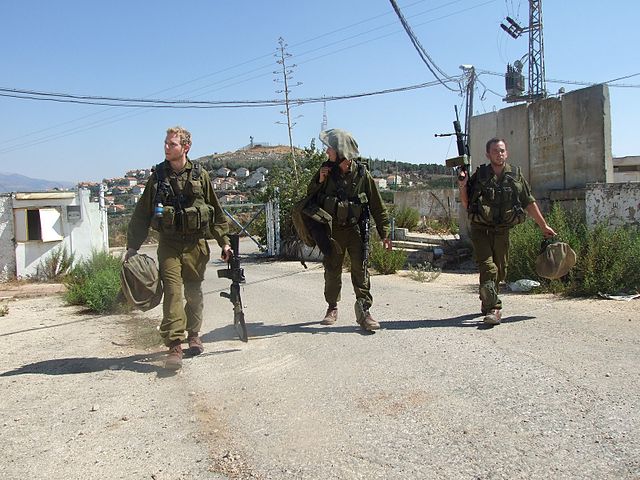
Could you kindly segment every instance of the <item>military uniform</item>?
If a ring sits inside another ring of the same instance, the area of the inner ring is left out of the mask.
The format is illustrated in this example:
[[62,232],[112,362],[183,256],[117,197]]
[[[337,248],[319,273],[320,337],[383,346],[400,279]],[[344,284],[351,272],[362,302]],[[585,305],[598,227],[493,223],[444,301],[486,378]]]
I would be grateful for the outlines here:
[[342,268],[345,252],[348,252],[351,260],[351,278],[356,298],[362,310],[368,311],[373,302],[370,287],[369,276],[363,264],[363,246],[359,223],[360,217],[368,209],[375,222],[380,238],[387,238],[389,233],[389,218],[378,189],[366,167],[358,158],[351,162],[349,171],[342,175],[337,164],[323,183],[319,183],[319,171],[313,178],[308,187],[308,194],[314,196],[316,204],[332,216],[332,237],[341,249],[333,249],[330,255],[324,258],[325,299],[330,306],[335,306],[340,299],[342,282],[341,278]]
[[[214,238],[222,248],[229,243],[226,217],[214,192],[208,172],[187,159],[185,167],[178,173],[173,171],[168,161],[158,164],[147,182],[145,189],[135,208],[127,233],[127,247],[138,250],[146,238],[150,226],[159,232],[159,241],[157,253],[164,294],[163,305],[163,319],[159,331],[167,346],[185,339],[186,333],[199,333],[202,323],[203,297],[201,285],[210,256],[210,249],[206,239]],[[160,202],[162,206],[162,215],[154,214]],[[182,290],[187,304],[183,305]]]
[[495,309],[500,310],[503,304],[498,296],[498,287],[500,282],[505,280],[508,262],[509,242],[509,230],[526,219],[525,207],[535,202],[527,182],[522,176],[519,168],[505,163],[503,171],[499,177],[494,174],[490,164],[481,165],[470,178],[468,194],[469,199],[468,212],[470,224],[470,234],[474,249],[474,255],[480,271],[480,294],[482,313],[486,314]]

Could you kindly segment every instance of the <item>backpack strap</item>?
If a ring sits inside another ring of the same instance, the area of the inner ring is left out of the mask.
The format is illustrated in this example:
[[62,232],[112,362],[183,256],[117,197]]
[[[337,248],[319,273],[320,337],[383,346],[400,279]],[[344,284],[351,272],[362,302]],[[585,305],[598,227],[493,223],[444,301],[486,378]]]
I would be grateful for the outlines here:
[[193,166],[191,173],[191,178],[195,181],[199,181],[200,177],[202,173],[202,165],[199,163],[192,162]]

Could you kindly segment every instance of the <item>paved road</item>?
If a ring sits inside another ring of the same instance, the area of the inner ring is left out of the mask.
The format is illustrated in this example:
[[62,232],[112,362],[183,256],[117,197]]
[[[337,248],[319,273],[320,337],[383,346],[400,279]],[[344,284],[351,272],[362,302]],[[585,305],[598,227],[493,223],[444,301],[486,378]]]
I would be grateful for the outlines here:
[[[230,478],[320,479],[640,479],[640,318],[637,301],[565,300],[549,295],[506,294],[504,324],[490,329],[481,326],[475,274],[444,274],[429,284],[398,276],[373,276],[374,314],[383,327],[377,334],[362,333],[354,322],[353,297],[347,274],[337,325],[329,327],[318,325],[325,308],[322,295],[322,269],[312,263],[306,271],[296,262],[248,261],[244,265],[248,282],[242,292],[250,337],[248,344],[238,341],[231,325],[231,304],[218,293],[229,281],[217,279],[214,270],[223,265],[212,263],[205,284],[205,355],[187,360],[178,376],[165,378],[157,367],[162,361],[156,354],[134,360],[149,367],[108,370],[110,383],[136,383],[134,403],[146,389],[155,402],[156,416],[145,410],[145,420],[136,417],[135,435],[149,438],[143,447],[133,443],[129,455],[140,460],[136,470],[120,456],[114,460],[119,472],[132,478],[151,478],[137,473],[153,471],[151,464],[160,460],[147,451],[154,444],[163,449],[163,468],[152,478],[205,478],[203,472]],[[181,392],[178,408],[189,409],[182,415],[167,415],[161,397]],[[0,380],[26,381],[24,362],[11,356],[9,376]],[[117,402],[104,393],[105,408],[116,408],[131,395],[123,387]],[[189,418],[188,433],[172,439],[171,425],[180,424],[182,418]],[[159,416],[164,420],[165,431],[145,427]],[[186,463],[172,458],[171,441],[181,442],[177,450]],[[89,374],[73,376],[76,383],[93,379]],[[37,382],[47,381],[46,374],[36,373]],[[159,318],[159,308],[144,315]],[[12,466],[24,458],[14,454]],[[21,433],[37,432],[36,426]]]
[[295,262],[247,264],[248,283],[243,292],[251,340],[245,345],[235,340],[229,321],[229,305],[215,295],[220,282],[208,280],[207,309],[211,314],[205,338],[210,355],[187,364],[184,374],[197,383],[203,400],[233,433],[234,446],[246,463],[271,478],[640,478],[639,386],[640,382],[640,328],[637,304],[590,300],[561,300],[553,296],[504,295],[506,318],[501,326],[487,329],[479,322],[476,274],[442,275],[435,282],[422,284],[399,276],[373,277],[374,311],[383,328],[375,334],[362,333],[355,324],[353,309],[354,297],[348,282],[340,305],[339,322],[331,328],[319,325],[325,306],[322,297],[322,271],[316,263],[307,272]]

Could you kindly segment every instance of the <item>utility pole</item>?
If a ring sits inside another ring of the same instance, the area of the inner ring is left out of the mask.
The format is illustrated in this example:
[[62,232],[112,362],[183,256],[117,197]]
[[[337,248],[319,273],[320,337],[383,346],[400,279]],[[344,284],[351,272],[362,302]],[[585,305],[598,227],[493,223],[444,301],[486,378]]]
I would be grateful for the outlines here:
[[321,127],[321,131],[323,131],[327,130],[328,122],[326,107],[326,101],[323,101],[323,113]]
[[530,7],[529,32],[529,95],[535,98],[542,98],[546,97],[543,36],[542,13],[542,0],[529,0]]
[[[295,158],[295,152],[292,139],[292,129],[295,123],[292,123],[291,112],[291,107],[289,99],[290,87],[290,81],[293,77],[293,69],[296,65],[287,66],[286,61],[292,55],[285,51],[287,45],[281,36],[278,41],[279,45],[279,52],[275,56],[278,58],[277,63],[282,66],[281,72],[275,71],[272,73],[277,74],[282,74],[282,80],[274,79],[275,82],[282,82],[285,87],[281,90],[276,91],[276,93],[283,93],[285,100],[285,109],[286,110],[279,112],[287,116],[287,125],[290,149],[290,153],[296,180],[297,182],[298,180],[297,164]],[[303,83],[298,82],[292,86],[298,86]],[[275,122],[279,124],[283,122]]]
[[473,115],[473,107],[476,75],[475,72],[475,67],[472,65],[460,65],[460,69],[464,72],[466,83],[466,89],[465,97],[466,95],[465,110],[465,135],[467,146],[470,142],[470,120]]
[[507,94],[503,101],[509,102],[526,101],[533,101],[547,97],[545,78],[542,12],[542,0],[529,0],[529,26],[525,28],[519,25],[515,20],[508,16],[506,18],[507,24],[501,23],[500,27],[513,38],[517,39],[524,33],[529,33],[528,63],[529,72],[528,79],[528,92],[524,95],[524,76],[522,72],[524,57],[514,62],[513,66],[508,64],[505,78]]

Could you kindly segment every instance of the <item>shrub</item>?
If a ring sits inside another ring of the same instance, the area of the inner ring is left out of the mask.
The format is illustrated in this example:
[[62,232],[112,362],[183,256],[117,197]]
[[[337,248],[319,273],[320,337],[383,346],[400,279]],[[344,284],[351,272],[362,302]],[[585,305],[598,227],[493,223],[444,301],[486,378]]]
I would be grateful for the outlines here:
[[262,194],[258,196],[259,201],[264,202],[277,196],[279,200],[280,226],[280,235],[283,243],[294,242],[298,239],[292,223],[292,212],[295,205],[306,196],[307,187],[323,161],[326,160],[326,156],[315,148],[315,142],[312,141],[310,147],[306,148],[302,157],[296,157],[298,176],[294,174],[291,161],[280,163],[275,165],[270,172],[268,185]]
[[410,265],[409,270],[409,277],[414,280],[422,283],[426,282],[430,282],[436,279],[440,275],[441,271],[439,268],[434,268],[431,263],[427,262],[423,264]]
[[586,243],[576,251],[578,259],[573,280],[568,289],[569,293],[576,295],[594,295],[600,292],[607,293],[632,292],[640,291],[640,231],[636,228],[619,227],[611,230],[603,225],[599,225],[588,232]]
[[542,290],[576,296],[592,296],[599,292],[608,293],[631,292],[640,290],[640,232],[637,227],[619,227],[613,228],[600,225],[588,230],[584,219],[576,210],[566,211],[555,203],[546,219],[558,234],[559,238],[569,244],[577,254],[577,263],[566,276],[559,280],[540,279],[535,271],[535,260],[540,251],[542,236],[537,226],[531,219],[511,230],[507,280],[512,281],[520,279],[539,279]]
[[419,211],[411,207],[402,205],[404,206],[394,206],[390,208],[389,215],[395,219],[394,224],[395,228],[405,228],[410,231],[414,231],[416,230],[421,218]]
[[457,234],[459,231],[457,220],[453,218],[441,219],[423,217],[417,229],[418,232],[432,234]]
[[370,253],[369,257],[370,265],[378,272],[384,275],[391,274],[404,267],[408,256],[405,250],[396,248],[390,251],[385,249],[378,238],[372,238],[370,248]]
[[32,279],[40,281],[59,281],[71,269],[74,260],[74,256],[68,252],[66,246],[60,244],[60,246],[52,250],[49,256],[46,257],[40,261],[36,268],[36,272]]
[[79,263],[70,271],[65,280],[67,291],[65,298],[68,303],[78,305],[85,305],[91,310],[101,313],[116,311],[119,305],[121,259],[112,256],[107,252],[94,252],[90,258]]

